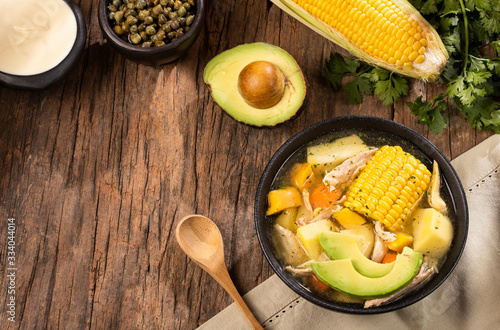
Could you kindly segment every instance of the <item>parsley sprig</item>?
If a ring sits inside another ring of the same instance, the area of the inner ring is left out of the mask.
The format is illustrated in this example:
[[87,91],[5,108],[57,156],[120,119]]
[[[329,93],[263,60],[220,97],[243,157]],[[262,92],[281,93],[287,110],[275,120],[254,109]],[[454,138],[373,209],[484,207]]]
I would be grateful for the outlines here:
[[[438,134],[447,126],[443,114],[447,109],[447,98],[452,102],[473,127],[479,130],[487,129],[500,134],[500,40],[497,40],[500,34],[500,0],[409,0],[431,24],[439,34],[450,56],[448,63],[438,81],[446,85],[446,92],[424,102],[421,95],[413,102],[406,102],[411,111],[419,117],[419,122],[426,124],[433,133]],[[333,52],[323,68],[323,76],[328,79],[336,90],[341,89],[343,76],[352,76],[351,80],[343,87],[351,103],[356,104],[363,102],[363,95],[378,95],[387,107],[399,102],[400,97],[408,94],[408,78],[377,67],[371,66],[356,59],[345,57]],[[490,56],[482,55],[489,52]]]

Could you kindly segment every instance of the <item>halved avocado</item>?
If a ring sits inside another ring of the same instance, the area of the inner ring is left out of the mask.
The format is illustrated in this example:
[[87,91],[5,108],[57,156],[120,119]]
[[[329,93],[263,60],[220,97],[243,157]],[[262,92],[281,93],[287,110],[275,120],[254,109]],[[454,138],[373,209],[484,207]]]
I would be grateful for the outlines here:
[[356,297],[364,299],[369,299],[385,297],[395,292],[409,284],[416,275],[422,262],[422,255],[405,246],[402,253],[397,256],[393,269],[387,275],[376,278],[372,278],[364,276],[357,272],[350,259],[346,259],[312,263],[310,265],[313,271],[322,282],[337,290]]
[[384,264],[375,262],[367,258],[361,251],[358,246],[357,239],[355,235],[346,234],[334,232],[323,232],[317,235],[321,246],[328,256],[334,260],[349,259],[351,260],[354,267],[359,274],[369,277],[381,277],[387,275],[393,268],[395,262]]
[[[302,71],[292,56],[279,47],[265,43],[244,44],[225,51],[215,57],[206,65],[203,77],[204,81],[208,86],[215,101],[221,108],[237,121],[256,126],[274,126],[295,116],[303,104],[306,93],[306,86]],[[262,91],[249,90],[242,82],[255,78],[257,88],[264,85],[268,86]],[[283,78],[283,84],[279,83]],[[283,95],[277,97],[277,93]],[[263,106],[255,107],[263,103]],[[259,79],[263,80],[259,84]],[[275,68],[280,70],[271,70]],[[243,75],[240,75],[244,69]]]

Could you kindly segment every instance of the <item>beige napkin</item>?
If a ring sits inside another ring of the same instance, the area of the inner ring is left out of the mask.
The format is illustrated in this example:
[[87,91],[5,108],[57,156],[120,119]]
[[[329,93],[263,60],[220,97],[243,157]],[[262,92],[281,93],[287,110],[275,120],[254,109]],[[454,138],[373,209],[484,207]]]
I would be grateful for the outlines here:
[[[500,135],[496,134],[451,162],[460,177],[467,197],[470,217],[469,234],[464,252],[456,268],[447,280],[434,292],[422,300],[410,306],[395,312],[378,315],[351,315],[334,312],[316,306],[300,297],[290,289],[275,275],[270,278],[244,296],[245,300],[261,324],[267,329],[384,329],[500,329]],[[200,327],[200,329],[246,329],[250,327],[236,305],[232,304]]]

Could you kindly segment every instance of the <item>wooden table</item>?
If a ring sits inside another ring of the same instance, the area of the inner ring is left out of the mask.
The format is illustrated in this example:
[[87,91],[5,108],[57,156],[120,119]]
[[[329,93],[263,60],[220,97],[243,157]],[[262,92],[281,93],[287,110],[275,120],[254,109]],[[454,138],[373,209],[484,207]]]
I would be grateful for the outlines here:
[[[220,228],[224,239],[227,266],[238,290],[244,294],[274,274],[262,254],[254,229],[253,208],[257,184],[266,163],[283,142],[307,126],[328,118],[346,115],[370,115],[391,119],[414,129],[430,139],[451,160],[488,137],[491,132],[476,132],[452,107],[446,115],[448,129],[438,136],[428,132],[404,104],[422,94],[429,99],[443,89],[421,82],[412,82],[410,95],[393,107],[387,108],[376,97],[366,97],[363,105],[351,106],[343,92],[335,92],[321,75],[322,65],[332,50],[340,50],[266,1],[226,0],[208,1],[205,27],[188,56],[160,68],[138,65],[119,56],[104,40],[97,21],[97,1],[78,1],[86,20],[88,31],[86,50],[77,66],[65,80],[43,91],[31,92],[0,88],[0,150],[1,280],[0,295],[5,305],[9,281],[7,277],[8,218],[15,218],[15,283],[16,323],[8,322],[5,311],[0,314],[0,323],[11,328],[99,328],[193,329],[233,302],[220,286],[185,256],[176,243],[174,232],[178,221],[187,214],[198,213],[213,218]],[[302,68],[308,83],[308,100],[302,113],[294,120],[274,128],[255,128],[240,124],[227,115],[214,103],[202,78],[204,66],[215,55],[238,44],[262,41],[280,46],[293,55]]]

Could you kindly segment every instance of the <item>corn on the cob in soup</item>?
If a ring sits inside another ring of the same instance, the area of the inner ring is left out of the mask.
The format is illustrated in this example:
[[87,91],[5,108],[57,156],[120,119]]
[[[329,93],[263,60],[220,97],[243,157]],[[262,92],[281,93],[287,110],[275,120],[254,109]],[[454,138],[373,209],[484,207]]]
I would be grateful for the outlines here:
[[430,181],[431,173],[426,166],[413,156],[403,151],[401,147],[384,146],[376,153],[350,187],[346,194],[347,198],[343,205],[352,210],[375,220],[382,222],[387,229],[394,231],[401,231],[406,217],[412,210],[426,190]]

